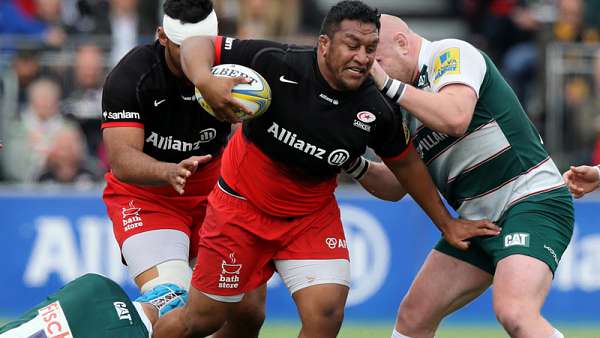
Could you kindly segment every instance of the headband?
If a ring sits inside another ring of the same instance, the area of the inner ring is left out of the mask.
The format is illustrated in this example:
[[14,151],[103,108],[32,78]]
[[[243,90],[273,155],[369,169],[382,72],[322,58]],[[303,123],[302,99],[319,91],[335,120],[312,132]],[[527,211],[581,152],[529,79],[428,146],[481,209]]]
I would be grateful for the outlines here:
[[165,14],[163,17],[163,28],[165,33],[169,40],[178,45],[180,45],[186,38],[204,35],[214,36],[218,35],[218,21],[214,9],[206,18],[196,23],[183,23],[178,19],[174,19]]

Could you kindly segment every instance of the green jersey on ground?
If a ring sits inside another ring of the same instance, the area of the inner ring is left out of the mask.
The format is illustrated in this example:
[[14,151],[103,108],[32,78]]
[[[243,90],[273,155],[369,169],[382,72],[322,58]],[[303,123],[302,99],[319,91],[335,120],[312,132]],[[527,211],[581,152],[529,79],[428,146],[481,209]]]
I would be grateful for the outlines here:
[[127,295],[120,286],[111,280],[102,276],[94,274],[87,274],[72,281],[27,312],[17,320],[0,327],[0,338],[94,338],[101,337],[124,338],[146,338],[150,337],[151,326],[139,303],[132,303]]

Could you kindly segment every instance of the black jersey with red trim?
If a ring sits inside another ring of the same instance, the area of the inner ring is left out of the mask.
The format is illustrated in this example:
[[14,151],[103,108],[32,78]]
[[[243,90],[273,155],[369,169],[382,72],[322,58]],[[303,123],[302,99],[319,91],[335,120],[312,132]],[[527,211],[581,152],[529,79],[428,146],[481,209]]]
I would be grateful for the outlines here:
[[177,163],[191,156],[210,154],[216,157],[221,153],[227,141],[227,137],[230,132],[230,124],[218,121],[198,104],[195,98],[195,89],[191,82],[178,78],[169,71],[165,59],[165,49],[158,41],[153,44],[144,45],[134,48],[117,64],[107,77],[103,90],[102,101],[102,128],[125,126],[144,128],[144,153],[160,161]]
[[327,198],[333,198],[336,177],[343,166],[348,164],[364,153],[368,146],[384,159],[392,159],[402,156],[410,143],[410,135],[398,106],[382,95],[369,77],[356,91],[338,91],[333,89],[322,76],[317,63],[316,49],[311,47],[300,47],[261,40],[240,40],[227,37],[217,37],[215,41],[216,57],[215,64],[240,64],[258,71],[269,83],[272,93],[272,101],[268,110],[261,116],[244,122],[243,131],[228,147],[223,158],[221,173],[228,185],[266,212],[278,216],[296,216],[309,213],[322,205]]

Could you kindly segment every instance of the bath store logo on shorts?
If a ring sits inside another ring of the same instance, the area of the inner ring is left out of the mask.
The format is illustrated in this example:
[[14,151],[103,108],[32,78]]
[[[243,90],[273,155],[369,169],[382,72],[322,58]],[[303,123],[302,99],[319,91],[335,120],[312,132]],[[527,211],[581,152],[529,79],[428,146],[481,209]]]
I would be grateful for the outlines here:
[[229,254],[229,262],[222,260],[221,268],[222,270],[219,279],[218,288],[227,289],[234,289],[239,287],[239,275],[243,264],[236,264],[235,254],[233,252]]
[[127,208],[122,208],[123,224],[125,232],[143,226],[142,218],[139,214],[141,208],[135,207],[134,200],[130,200]]
[[[349,248],[352,276],[352,287],[349,294],[347,304],[349,306],[361,304],[377,293],[384,283],[389,271],[390,265],[390,244],[381,224],[370,212],[365,209],[345,204],[340,205],[342,221],[347,240],[341,243]],[[326,243],[330,248],[334,243],[338,248],[341,242],[333,238],[336,241],[330,240]]]

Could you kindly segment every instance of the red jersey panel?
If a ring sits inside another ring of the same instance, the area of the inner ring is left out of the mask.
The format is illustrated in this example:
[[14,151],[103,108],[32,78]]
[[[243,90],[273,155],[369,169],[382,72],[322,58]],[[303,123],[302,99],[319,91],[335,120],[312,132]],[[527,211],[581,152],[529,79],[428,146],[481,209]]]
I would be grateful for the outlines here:
[[310,183],[298,180],[288,174],[285,169],[278,163],[273,161],[253,144],[248,142],[240,129],[238,129],[227,145],[223,158],[221,174],[226,183],[234,190],[246,198],[261,211],[276,217],[295,217],[309,214],[320,209],[335,198],[333,194],[337,185],[335,177],[318,183]]

